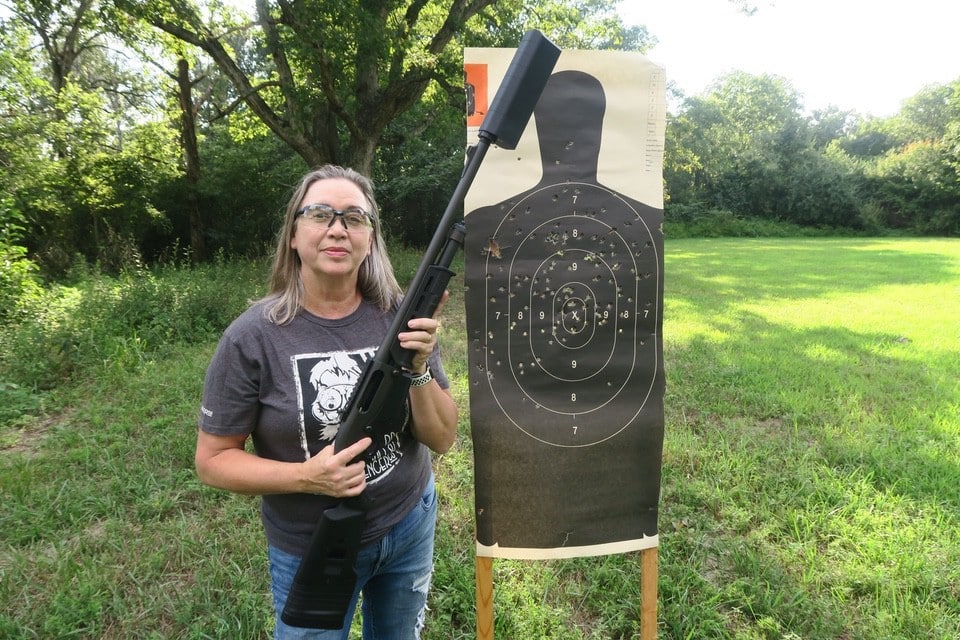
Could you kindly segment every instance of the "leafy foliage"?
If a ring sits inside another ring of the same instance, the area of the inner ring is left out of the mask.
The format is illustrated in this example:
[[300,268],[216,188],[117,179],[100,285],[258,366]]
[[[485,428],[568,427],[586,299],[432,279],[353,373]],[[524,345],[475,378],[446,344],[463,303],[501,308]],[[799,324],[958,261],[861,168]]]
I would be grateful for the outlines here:
[[20,244],[24,229],[23,225],[25,221],[22,215],[13,208],[10,199],[0,200],[0,323],[10,321],[19,317],[23,304],[39,295],[41,288],[36,276],[37,266],[28,258],[26,248]]
[[561,48],[569,49],[645,51],[657,41],[643,26],[625,26],[615,12],[620,0],[542,0],[534,4],[520,0],[499,0],[481,13],[473,23],[481,28],[469,28],[465,35],[466,46],[515,46],[526,29],[537,29],[545,33]]
[[21,297],[18,316],[0,328],[0,381],[26,388],[50,389],[92,371],[123,372],[140,365],[152,354],[160,353],[176,344],[191,344],[216,337],[247,304],[249,291],[257,289],[266,268],[258,272],[245,263],[223,264],[190,270],[164,266],[155,271],[140,269],[116,278],[76,267],[72,275],[78,284],[49,287],[27,299]]
[[900,114],[886,122],[886,129],[901,142],[866,163],[864,172],[869,198],[880,222],[888,226],[911,229],[925,234],[954,235],[960,233],[960,119],[960,80],[948,85],[929,87],[907,102]]
[[263,2],[257,4],[257,21],[249,27],[254,42],[269,63],[247,68],[218,35],[228,26],[216,18],[206,21],[192,2],[177,0],[125,0],[119,3],[126,11],[209,55],[233,84],[238,95],[256,116],[310,165],[332,162],[350,165],[369,175],[377,147],[391,121],[415,106],[434,79],[445,82],[459,72],[456,52],[449,46],[462,30],[466,21],[494,0],[454,0],[450,2],[323,2],[318,0]]
[[930,87],[907,102],[899,115],[885,119],[864,119],[832,108],[806,116],[801,113],[800,98],[782,78],[736,73],[721,78],[705,95],[686,99],[668,124],[665,179],[668,195],[667,218],[675,205],[730,212],[738,216],[787,221],[798,225],[880,232],[890,229],[928,234],[956,235],[960,210],[960,174],[957,170],[957,129],[960,116],[960,83]]
[[665,174],[671,202],[682,204],[701,203],[708,207],[761,218],[786,220],[798,224],[829,226],[845,226],[856,220],[855,187],[847,167],[819,149],[824,145],[824,125],[821,119],[819,128],[800,115],[800,98],[784,79],[771,76],[753,76],[739,72],[721,78],[705,96],[688,99],[668,127],[668,134],[676,148],[668,153]]

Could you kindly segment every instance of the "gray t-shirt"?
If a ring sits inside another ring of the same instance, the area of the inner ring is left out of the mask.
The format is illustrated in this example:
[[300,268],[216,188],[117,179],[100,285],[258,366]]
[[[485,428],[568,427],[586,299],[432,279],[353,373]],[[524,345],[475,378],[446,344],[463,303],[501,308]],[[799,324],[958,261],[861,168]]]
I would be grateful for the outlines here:
[[[339,427],[340,416],[367,362],[377,352],[395,313],[385,313],[365,300],[350,316],[334,320],[321,318],[302,310],[288,325],[275,325],[266,316],[267,302],[254,303],[225,330],[206,373],[199,428],[214,435],[251,435],[256,453],[261,457],[284,461],[304,461],[332,443]],[[366,464],[367,494],[374,500],[375,506],[368,514],[361,544],[377,541],[415,505],[425,489],[431,473],[429,450],[411,436],[408,415],[398,416],[395,429],[370,446],[376,451]],[[271,494],[262,497],[262,518],[269,543],[297,556],[303,554],[323,510],[338,503],[335,498],[305,494]],[[430,368],[442,388],[449,387],[437,348],[430,358]]]

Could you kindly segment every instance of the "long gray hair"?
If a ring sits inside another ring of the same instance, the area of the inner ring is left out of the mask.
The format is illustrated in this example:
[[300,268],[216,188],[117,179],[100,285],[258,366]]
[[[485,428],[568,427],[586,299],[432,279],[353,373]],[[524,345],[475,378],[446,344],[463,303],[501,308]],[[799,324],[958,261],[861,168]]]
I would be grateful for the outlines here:
[[311,171],[301,178],[294,190],[287,205],[283,225],[277,235],[277,241],[269,283],[269,292],[265,299],[273,302],[267,306],[267,316],[273,322],[280,325],[290,322],[302,307],[304,292],[300,273],[301,263],[298,253],[290,247],[297,223],[296,213],[309,187],[316,181],[337,178],[350,180],[359,187],[368,203],[368,210],[373,218],[373,234],[371,251],[358,270],[358,288],[362,296],[382,310],[387,311],[398,301],[401,291],[386,249],[381,230],[379,209],[375,200],[373,184],[369,179],[353,169],[332,165],[325,165]]

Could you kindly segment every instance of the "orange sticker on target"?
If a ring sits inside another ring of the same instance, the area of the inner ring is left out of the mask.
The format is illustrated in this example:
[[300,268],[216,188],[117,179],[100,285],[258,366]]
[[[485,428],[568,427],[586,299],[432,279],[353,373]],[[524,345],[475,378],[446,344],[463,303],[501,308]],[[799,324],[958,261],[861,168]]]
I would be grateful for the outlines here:
[[468,63],[464,64],[465,76],[466,101],[467,109],[467,127],[479,127],[483,121],[488,109],[488,69],[487,64],[475,64]]

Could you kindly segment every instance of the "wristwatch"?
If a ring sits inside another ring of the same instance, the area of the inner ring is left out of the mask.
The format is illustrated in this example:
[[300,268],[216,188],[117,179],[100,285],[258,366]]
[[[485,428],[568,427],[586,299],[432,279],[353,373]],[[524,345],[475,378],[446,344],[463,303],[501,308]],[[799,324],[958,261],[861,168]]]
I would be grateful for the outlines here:
[[428,365],[425,372],[421,374],[417,374],[412,376],[410,384],[411,387],[418,387],[423,386],[429,383],[433,378],[432,373]]

